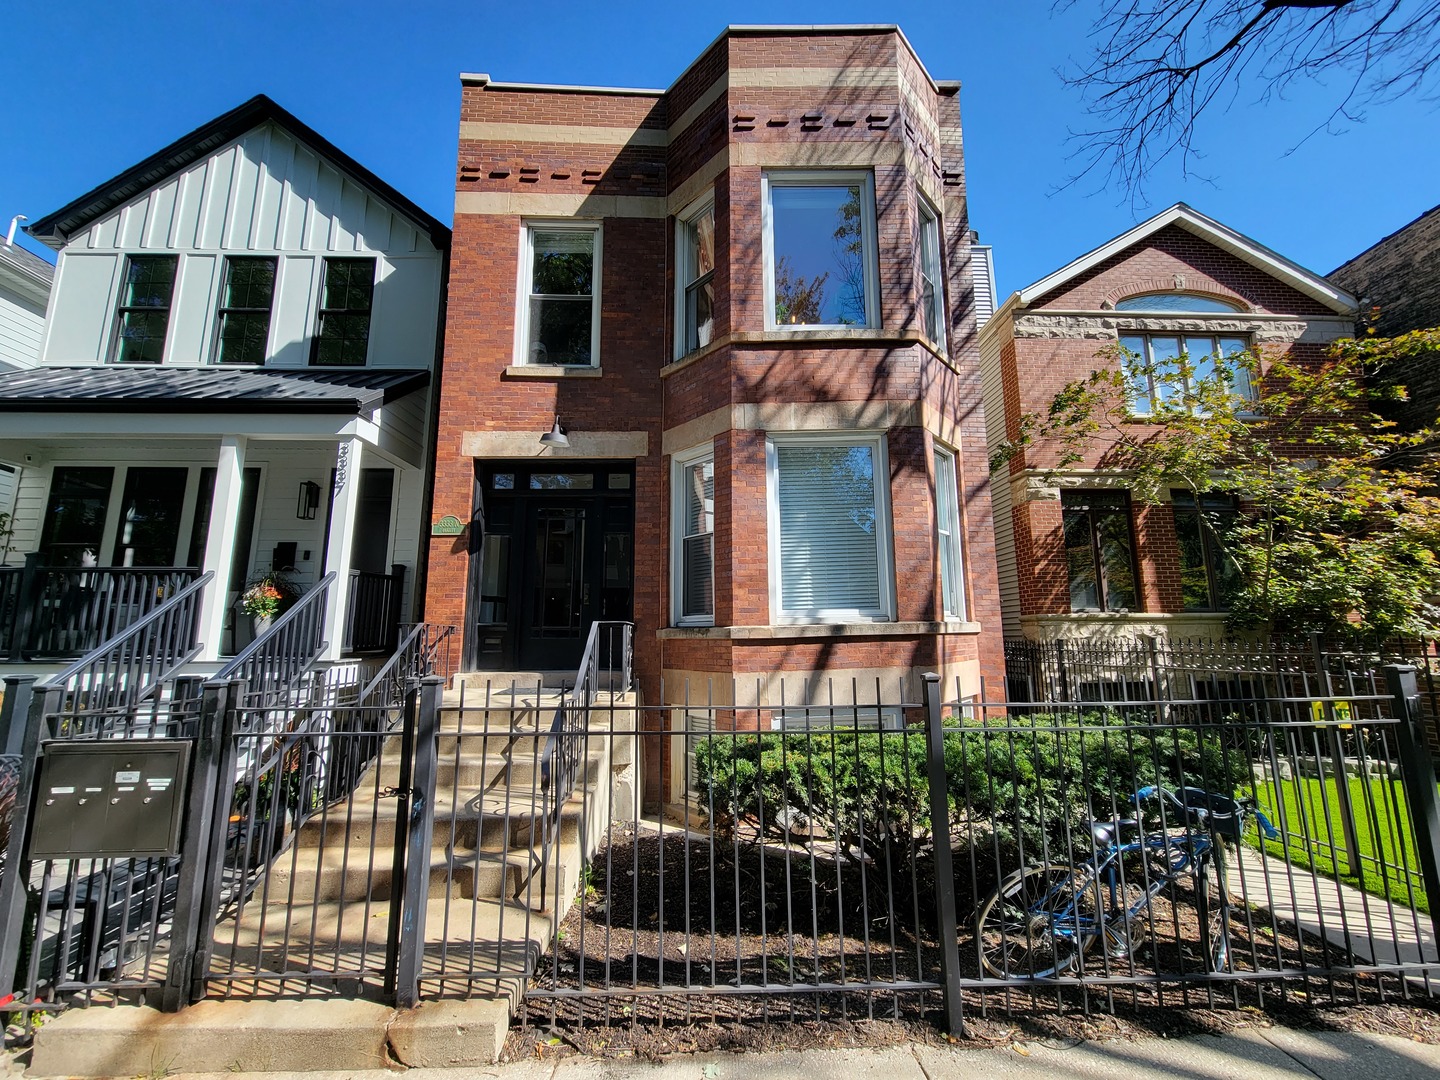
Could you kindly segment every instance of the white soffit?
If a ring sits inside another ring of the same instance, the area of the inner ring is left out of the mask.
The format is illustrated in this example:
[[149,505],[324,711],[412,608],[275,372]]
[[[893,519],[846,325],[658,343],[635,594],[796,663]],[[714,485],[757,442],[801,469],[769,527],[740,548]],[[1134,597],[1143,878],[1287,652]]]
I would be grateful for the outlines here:
[[1182,203],[1177,203],[1020,291],[1017,295],[1020,306],[1026,306],[1165,227],[1174,224],[1230,253],[1324,304],[1340,315],[1352,315],[1358,306],[1355,298],[1326,279],[1309,271],[1261,244]]

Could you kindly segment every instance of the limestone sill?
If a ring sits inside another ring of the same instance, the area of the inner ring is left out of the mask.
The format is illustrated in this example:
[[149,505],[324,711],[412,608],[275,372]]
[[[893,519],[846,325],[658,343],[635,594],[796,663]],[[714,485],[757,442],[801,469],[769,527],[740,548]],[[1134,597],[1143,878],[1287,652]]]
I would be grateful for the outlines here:
[[947,634],[980,634],[982,627],[976,622],[954,620],[941,622],[866,622],[811,624],[776,624],[768,625],[661,628],[655,632],[659,640],[800,640],[850,638],[905,637]]

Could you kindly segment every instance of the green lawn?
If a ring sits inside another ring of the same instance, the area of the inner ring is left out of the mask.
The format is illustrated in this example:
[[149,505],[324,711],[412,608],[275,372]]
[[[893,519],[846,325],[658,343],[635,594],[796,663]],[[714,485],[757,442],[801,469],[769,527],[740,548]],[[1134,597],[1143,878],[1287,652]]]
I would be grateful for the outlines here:
[[[1386,779],[1347,778],[1356,821],[1361,864],[1359,876],[1348,871],[1337,875],[1335,857],[1344,865],[1346,857],[1335,778],[1328,776],[1323,780],[1307,777],[1256,784],[1256,797],[1268,817],[1285,833],[1285,842],[1264,841],[1265,850],[1275,856],[1288,856],[1292,864],[1344,882],[1407,907],[1413,903],[1420,911],[1430,911],[1421,878],[1402,782]],[[1256,833],[1249,833],[1246,838],[1254,845]],[[1395,867],[1409,867],[1409,874]]]

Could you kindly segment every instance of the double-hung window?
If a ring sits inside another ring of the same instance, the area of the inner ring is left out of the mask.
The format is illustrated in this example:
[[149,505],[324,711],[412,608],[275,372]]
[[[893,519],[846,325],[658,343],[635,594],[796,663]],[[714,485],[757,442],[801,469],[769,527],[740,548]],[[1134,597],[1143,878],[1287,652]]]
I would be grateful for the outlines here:
[[225,260],[225,276],[218,321],[217,362],[224,364],[264,364],[274,295],[277,261],[275,257],[232,257]]
[[597,224],[544,223],[527,226],[521,271],[521,309],[518,320],[521,363],[566,366],[598,366],[599,309],[598,270],[600,258],[600,230]]
[[880,326],[873,175],[868,172],[822,171],[776,171],[764,173],[762,184],[766,264],[767,326],[771,328],[832,328]]
[[1072,611],[1127,611],[1136,609],[1138,596],[1128,493],[1121,491],[1093,490],[1068,490],[1061,493],[1063,529],[1069,576],[1070,606]]
[[934,452],[935,486],[935,509],[937,525],[937,546],[939,558],[943,612],[945,618],[964,618],[964,603],[955,454],[936,445]]
[[674,616],[676,625],[711,625],[714,619],[714,494],[715,478],[713,448],[707,446],[674,458],[672,479],[673,497],[672,517],[674,538],[672,558],[675,569],[673,576]]
[[318,329],[313,343],[312,364],[322,366],[363,366],[367,361],[376,264],[373,258],[328,258],[324,262]]
[[921,288],[921,301],[924,332],[929,340],[943,351],[945,344],[945,323],[939,216],[922,196],[918,198],[919,219],[918,266]]
[[162,362],[178,264],[178,255],[134,255],[127,257],[117,316],[117,335],[114,353],[115,363],[157,363]]
[[677,359],[708,344],[713,336],[715,249],[714,231],[715,217],[713,204],[709,204],[681,219],[678,224],[679,260],[679,279],[677,285]]
[[1183,607],[1187,611],[1227,611],[1240,583],[1239,568],[1225,550],[1225,536],[1238,518],[1237,501],[1229,495],[1173,490],[1171,495],[1180,554]]
[[1156,334],[1121,334],[1119,344],[1139,361],[1129,388],[1131,414],[1138,416],[1149,416],[1164,406],[1178,407],[1195,391],[1197,382],[1215,379],[1218,364],[1227,364],[1233,394],[1239,402],[1252,401],[1254,396],[1249,369],[1244,363],[1230,362],[1230,358],[1247,350],[1247,342],[1241,337],[1160,333]]
[[891,568],[889,516],[883,436],[846,435],[774,435],[767,444],[772,622],[883,620],[893,618],[893,574]]

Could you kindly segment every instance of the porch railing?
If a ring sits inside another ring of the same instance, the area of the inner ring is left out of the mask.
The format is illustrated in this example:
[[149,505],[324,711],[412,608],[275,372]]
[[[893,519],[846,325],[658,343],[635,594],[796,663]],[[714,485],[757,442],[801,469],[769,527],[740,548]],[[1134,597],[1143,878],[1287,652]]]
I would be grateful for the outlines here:
[[326,649],[325,627],[329,590],[336,587],[336,573],[332,571],[273,623],[269,628],[213,676],[214,680],[242,680],[246,685],[247,706],[263,706],[279,702]]
[[65,567],[41,566],[39,554],[30,554],[23,567],[0,567],[0,656],[15,661],[74,657],[87,654],[155,609],[201,575],[198,568],[138,567]]
[[122,717],[125,729],[111,734],[161,734],[159,715],[139,716],[139,705],[158,693],[203,647],[198,640],[199,618],[206,587],[214,580],[214,572],[208,572],[185,585],[153,610],[66,668],[36,686],[38,691],[52,691],[61,695],[51,710],[69,730],[79,731],[103,724],[113,729],[117,717]]
[[388,574],[357,570],[349,571],[349,597],[343,644],[346,653],[394,652],[399,641],[401,599],[403,594],[406,567],[395,563]]

